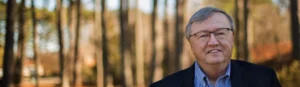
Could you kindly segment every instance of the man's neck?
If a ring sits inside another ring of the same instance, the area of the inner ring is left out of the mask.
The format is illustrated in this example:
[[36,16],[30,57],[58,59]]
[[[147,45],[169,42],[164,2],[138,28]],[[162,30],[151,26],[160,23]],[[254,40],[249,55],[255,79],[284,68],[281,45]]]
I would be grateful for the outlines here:
[[201,68],[205,74],[208,78],[210,80],[214,82],[221,76],[223,76],[226,72],[227,67],[229,63],[227,63],[213,64],[214,65],[208,64],[198,63]]

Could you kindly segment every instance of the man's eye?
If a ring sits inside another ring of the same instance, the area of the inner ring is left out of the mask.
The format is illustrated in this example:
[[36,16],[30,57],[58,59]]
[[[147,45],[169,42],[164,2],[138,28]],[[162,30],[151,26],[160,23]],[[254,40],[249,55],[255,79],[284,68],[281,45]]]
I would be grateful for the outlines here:
[[200,37],[198,38],[208,37],[208,35],[200,35]]
[[216,35],[225,35],[225,33],[223,32],[220,32],[216,33]]

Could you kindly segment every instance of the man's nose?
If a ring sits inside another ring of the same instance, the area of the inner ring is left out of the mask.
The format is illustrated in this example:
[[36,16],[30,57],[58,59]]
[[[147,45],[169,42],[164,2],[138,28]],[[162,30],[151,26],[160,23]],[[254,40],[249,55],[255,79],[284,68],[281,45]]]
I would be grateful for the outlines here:
[[208,45],[211,46],[215,46],[219,45],[219,43],[217,39],[214,34],[215,33],[211,33],[210,36],[209,40],[208,41]]

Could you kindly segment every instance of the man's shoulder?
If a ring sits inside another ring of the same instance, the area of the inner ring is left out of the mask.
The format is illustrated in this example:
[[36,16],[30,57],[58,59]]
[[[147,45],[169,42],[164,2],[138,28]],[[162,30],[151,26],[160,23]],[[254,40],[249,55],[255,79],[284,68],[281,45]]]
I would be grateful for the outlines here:
[[281,87],[281,86],[277,78],[275,71],[272,69],[264,66],[251,63],[243,61],[237,60],[233,60],[235,61],[232,61],[235,67],[237,67],[234,71],[235,74],[239,73],[243,73],[242,75],[244,80],[246,80],[245,83],[246,81],[248,85],[252,85],[252,87]]
[[179,86],[183,79],[187,78],[186,77],[185,75],[187,75],[187,71],[188,73],[190,69],[191,70],[189,67],[188,69],[182,70],[167,76],[160,80],[156,82],[151,84],[150,87],[175,87]]
[[244,61],[238,60],[233,60],[232,63],[237,64],[235,65],[242,69],[246,71],[250,71],[261,72],[270,72],[275,71],[273,69],[260,65],[255,64]]
[[[247,78],[249,80],[255,80],[259,81],[264,80],[269,81],[267,80],[277,79],[275,71],[272,69],[264,66],[251,63],[244,61],[236,60],[232,62],[235,62],[236,66],[240,67],[238,68],[240,69],[233,70],[237,73],[241,73],[241,70],[245,78]],[[257,80],[258,76],[260,79],[261,80]]]

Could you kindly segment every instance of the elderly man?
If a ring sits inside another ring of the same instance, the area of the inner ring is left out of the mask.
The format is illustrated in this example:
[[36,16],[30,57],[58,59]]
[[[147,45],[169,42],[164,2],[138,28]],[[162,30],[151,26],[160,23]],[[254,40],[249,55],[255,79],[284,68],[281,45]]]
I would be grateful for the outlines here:
[[281,87],[281,86],[276,76],[276,73],[272,69],[257,65],[246,62],[235,60],[231,60],[231,56],[234,43],[234,23],[231,17],[225,12],[219,9],[211,7],[205,7],[196,12],[190,19],[186,27],[186,37],[190,44],[193,53],[196,59],[195,63],[189,68],[168,76],[161,80],[152,84],[151,83],[151,87]]

